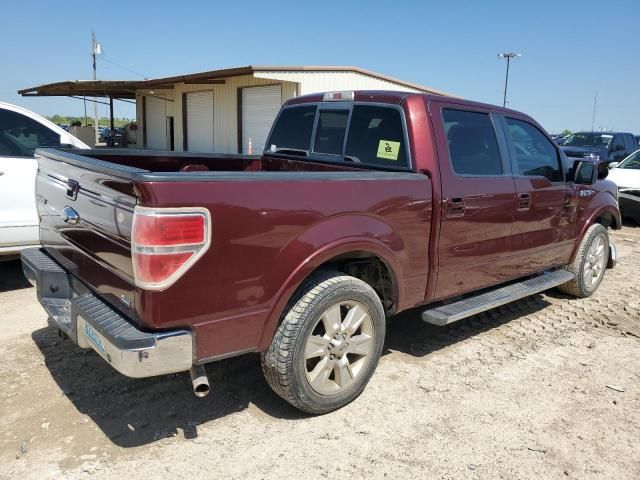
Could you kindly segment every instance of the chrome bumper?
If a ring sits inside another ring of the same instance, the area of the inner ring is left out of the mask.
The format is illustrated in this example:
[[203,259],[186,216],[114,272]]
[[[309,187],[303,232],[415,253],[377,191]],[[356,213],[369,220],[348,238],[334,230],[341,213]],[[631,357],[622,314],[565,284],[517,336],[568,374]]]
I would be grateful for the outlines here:
[[145,332],[138,329],[125,318],[89,290],[42,250],[38,249],[24,250],[21,255],[24,274],[30,282],[36,285],[38,299],[49,315],[49,322],[61,330],[80,347],[93,349],[115,369],[126,376],[139,378],[179,372],[189,370],[193,363],[193,336],[189,330],[176,330],[164,332]]

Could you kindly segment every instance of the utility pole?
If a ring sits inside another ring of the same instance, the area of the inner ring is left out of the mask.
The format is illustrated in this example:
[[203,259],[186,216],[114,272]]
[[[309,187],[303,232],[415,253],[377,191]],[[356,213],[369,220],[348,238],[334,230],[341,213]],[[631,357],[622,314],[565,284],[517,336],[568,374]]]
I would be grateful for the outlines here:
[[[95,33],[92,28],[92,55],[93,77],[94,82],[97,78],[96,69],[96,56],[101,54],[101,44],[97,43]],[[95,140],[95,144],[97,144],[99,140],[98,115],[97,99],[95,96],[93,101],[94,111],[94,126]]]
[[518,58],[522,56],[521,54],[512,52],[504,53],[497,54],[498,58],[504,58],[507,60],[507,64],[505,81],[504,92],[503,103],[503,107],[506,107],[507,97],[508,80],[509,74],[510,60],[514,58]]

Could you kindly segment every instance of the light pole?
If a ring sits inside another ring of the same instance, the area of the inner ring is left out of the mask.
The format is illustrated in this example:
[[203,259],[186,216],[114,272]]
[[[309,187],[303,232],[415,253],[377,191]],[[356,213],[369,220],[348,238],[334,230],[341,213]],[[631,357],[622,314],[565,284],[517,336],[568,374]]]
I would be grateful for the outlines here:
[[[92,59],[93,77],[94,83],[97,79],[96,68],[96,56],[102,54],[102,49],[101,44],[97,42],[95,33],[92,29]],[[99,143],[98,113],[97,102],[97,98],[94,96],[94,128],[95,144]],[[85,122],[86,125],[86,119]]]
[[511,59],[523,56],[519,53],[509,52],[507,53],[499,53],[497,58],[505,58],[507,61],[507,67],[506,72],[504,92],[503,103],[503,107],[506,107],[507,89],[508,85],[509,69]]

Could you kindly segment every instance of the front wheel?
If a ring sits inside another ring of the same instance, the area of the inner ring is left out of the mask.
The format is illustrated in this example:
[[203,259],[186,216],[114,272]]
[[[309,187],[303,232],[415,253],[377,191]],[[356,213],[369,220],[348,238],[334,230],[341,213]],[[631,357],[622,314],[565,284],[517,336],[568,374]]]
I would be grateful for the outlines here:
[[603,226],[599,224],[593,224],[586,232],[573,262],[564,268],[575,274],[575,278],[569,282],[559,286],[558,289],[563,292],[576,297],[583,298],[590,296],[595,292],[602,280],[609,258],[610,243],[607,229]]
[[262,369],[268,383],[277,394],[299,409],[308,413],[321,414],[337,409],[351,402],[364,390],[376,367],[382,351],[385,333],[385,316],[380,298],[368,284],[356,278],[333,272],[316,277],[306,284],[302,293],[286,314],[268,350],[262,354]]

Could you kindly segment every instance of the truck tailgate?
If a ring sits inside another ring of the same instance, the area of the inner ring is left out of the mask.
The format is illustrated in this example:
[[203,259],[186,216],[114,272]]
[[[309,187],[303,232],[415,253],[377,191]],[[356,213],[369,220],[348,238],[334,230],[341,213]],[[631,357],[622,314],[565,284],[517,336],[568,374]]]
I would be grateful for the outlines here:
[[39,167],[36,183],[37,206],[40,219],[40,241],[46,252],[60,263],[77,278],[90,287],[112,305],[132,319],[136,319],[134,304],[134,284],[130,245],[131,229],[136,198],[130,178],[131,168],[121,170],[115,165],[99,161],[87,162],[87,158],[82,158],[82,163],[71,163],[68,159],[74,155],[58,156],[50,151],[37,151]]

